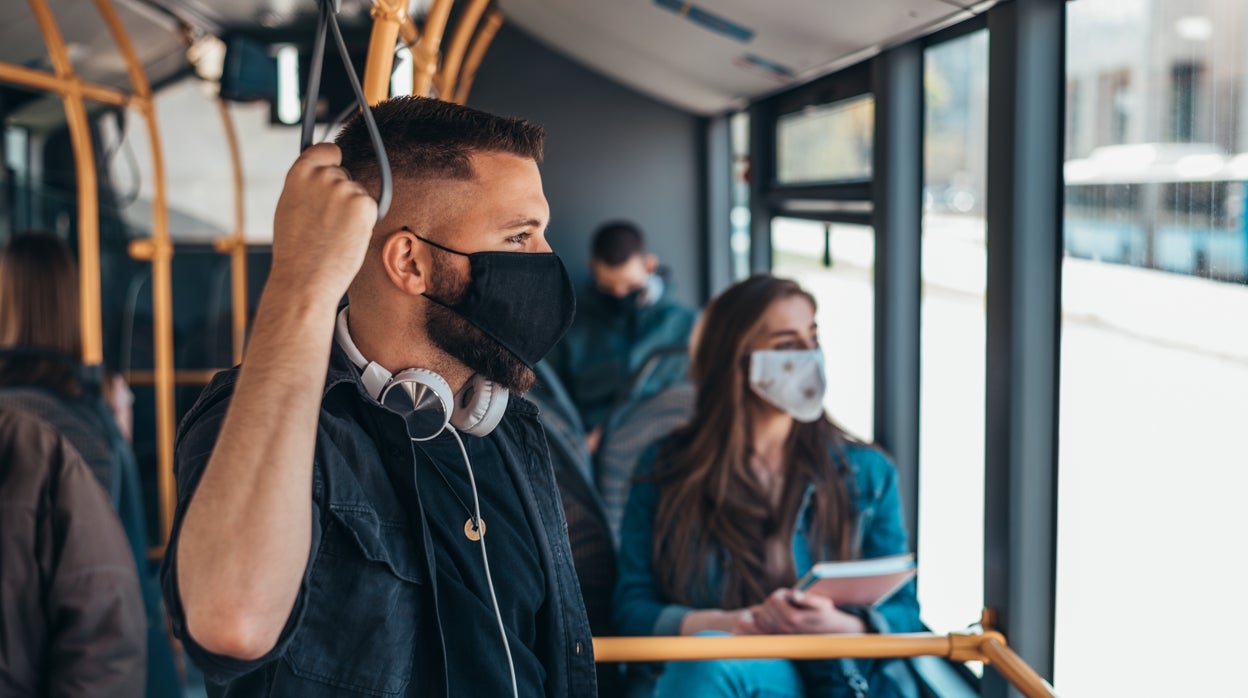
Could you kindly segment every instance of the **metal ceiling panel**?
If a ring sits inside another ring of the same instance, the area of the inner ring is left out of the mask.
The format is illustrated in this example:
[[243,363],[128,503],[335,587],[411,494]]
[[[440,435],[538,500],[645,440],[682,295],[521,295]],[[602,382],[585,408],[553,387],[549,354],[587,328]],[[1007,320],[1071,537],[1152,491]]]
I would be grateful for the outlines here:
[[[499,0],[507,20],[574,59],[640,91],[684,109],[703,114],[719,113],[792,83],[800,82],[940,25],[971,17],[965,3],[954,0],[794,0],[696,0]],[[716,31],[717,20],[729,24],[733,31]],[[712,17],[709,22],[697,21],[700,12]]]

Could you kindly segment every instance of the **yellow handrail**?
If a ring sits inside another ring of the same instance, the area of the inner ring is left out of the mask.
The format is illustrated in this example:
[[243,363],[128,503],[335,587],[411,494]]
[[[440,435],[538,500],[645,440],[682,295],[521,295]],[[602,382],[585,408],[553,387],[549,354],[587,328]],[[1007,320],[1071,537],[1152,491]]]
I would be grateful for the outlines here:
[[448,101],[452,101],[462,62],[470,40],[484,11],[489,4],[489,0],[470,0],[470,4],[459,17],[451,42],[443,55],[442,63],[435,80],[439,98]]
[[362,87],[367,103],[372,105],[384,100],[389,96],[390,86],[390,77],[393,64],[395,48],[406,11],[404,3],[399,0],[373,0],[371,15],[373,20]]
[[[200,386],[207,385],[217,373],[230,369],[224,368],[213,368],[211,369],[183,369],[174,371],[172,379],[174,384],[178,386]],[[135,386],[151,386],[156,384],[158,374],[154,371],[140,370],[132,370],[125,373],[125,378],[129,384]]]
[[62,78],[57,75],[15,64],[0,62],[0,82],[54,93],[64,97],[76,90],[84,99],[114,106],[126,106],[131,98],[122,91],[109,87],[84,82],[76,78]]
[[157,475],[161,529],[161,540],[167,542],[172,526],[176,496],[173,469],[173,447],[175,426],[173,322],[172,313],[172,264],[173,248],[170,239],[163,151],[150,84],[128,32],[110,0],[95,0],[95,4],[125,61],[134,97],[132,103],[142,115],[146,124],[153,162],[152,243],[152,276],[156,417]]
[[75,163],[78,210],[77,214],[78,230],[80,315],[82,350],[82,362],[86,365],[100,365],[103,360],[101,289],[99,261],[99,217],[96,166],[83,96],[82,83],[74,70],[64,40],[54,16],[44,0],[28,0],[35,16],[58,81],[66,116]]
[[462,68],[455,91],[453,101],[459,104],[465,103],[485,54],[493,39],[503,22],[503,14],[496,10],[491,10],[482,22],[477,34],[474,38]]
[[427,13],[420,38],[413,51],[413,94],[417,96],[428,96],[438,69],[438,59],[440,47],[452,5],[453,0],[435,0]]
[[930,656],[944,657],[956,662],[981,661],[995,666],[1005,679],[1028,698],[1052,698],[1056,695],[1051,686],[1010,649],[1001,633],[991,630],[973,634],[956,633],[945,635],[930,633],[842,635],[786,635],[702,637],[595,637],[593,641],[595,662],[653,662],[728,659],[779,659],[802,660],[840,658],[884,658]]
[[214,242],[214,248],[219,252],[230,255],[231,271],[231,291],[233,359],[235,364],[242,363],[249,309],[247,265],[247,246],[244,233],[245,215],[244,177],[239,142],[228,102],[218,98],[217,103],[230,155],[233,178],[234,208],[234,229],[232,235],[219,238]]

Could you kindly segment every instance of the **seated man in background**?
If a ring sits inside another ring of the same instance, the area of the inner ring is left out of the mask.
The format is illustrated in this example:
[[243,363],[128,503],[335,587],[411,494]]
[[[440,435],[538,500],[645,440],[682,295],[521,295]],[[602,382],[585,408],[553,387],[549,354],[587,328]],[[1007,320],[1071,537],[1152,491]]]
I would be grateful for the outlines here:
[[101,487],[76,451],[50,425],[16,410],[0,408],[0,567],[4,576],[0,607],[0,696],[78,696],[94,698],[131,698],[144,695],[146,672],[146,617],[134,562],[122,528]]
[[[672,298],[660,270],[657,257],[647,251],[643,234],[636,225],[625,221],[612,221],[601,226],[593,236],[590,266],[592,277],[591,287],[579,294],[575,323],[549,359],[577,408],[589,437],[590,449],[595,451],[603,424],[612,408],[628,395],[631,378],[656,348],[687,344],[697,313]],[[683,370],[677,375],[656,375],[646,384],[647,392],[653,392],[685,377]]]

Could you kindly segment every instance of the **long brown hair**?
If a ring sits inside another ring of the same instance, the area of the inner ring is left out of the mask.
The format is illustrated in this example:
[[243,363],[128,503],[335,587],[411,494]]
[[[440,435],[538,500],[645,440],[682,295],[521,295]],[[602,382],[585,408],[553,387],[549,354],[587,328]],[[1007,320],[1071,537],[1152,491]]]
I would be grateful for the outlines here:
[[[26,348],[53,351],[73,360],[80,355],[79,286],[76,265],[69,249],[61,240],[47,233],[22,233],[14,236],[0,252],[0,348]],[[76,398],[82,389],[71,367],[53,358],[32,357],[0,357],[0,386],[42,386]]]
[[749,465],[752,437],[746,404],[753,399],[748,383],[748,351],[768,308],[778,300],[798,296],[816,305],[814,297],[792,281],[760,273],[734,285],[707,304],[692,349],[691,378],[697,390],[695,412],[688,426],[676,433],[660,456],[654,473],[661,490],[655,523],[656,539],[653,561],[662,590],[672,602],[696,605],[696,590],[706,584],[708,564],[721,569],[720,600],[723,608],[736,608],[760,602],[771,590],[769,583],[791,584],[797,580],[791,560],[783,580],[768,579],[765,541],[777,535],[788,541],[807,485],[814,484],[811,554],[817,560],[828,554],[845,560],[853,556],[854,512],[840,445],[851,439],[827,418],[808,424],[795,422],[785,447],[786,470],[779,504],[775,506]]

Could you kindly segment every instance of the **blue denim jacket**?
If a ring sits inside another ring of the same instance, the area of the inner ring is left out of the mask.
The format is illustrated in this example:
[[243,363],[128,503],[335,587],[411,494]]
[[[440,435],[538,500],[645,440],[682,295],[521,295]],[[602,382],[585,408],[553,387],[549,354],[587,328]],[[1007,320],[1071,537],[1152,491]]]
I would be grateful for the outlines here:
[[[632,485],[622,524],[618,581],[613,603],[613,621],[619,634],[634,636],[657,635],[677,635],[684,616],[692,610],[720,608],[721,575],[713,566],[707,572],[707,585],[699,590],[693,608],[665,601],[652,568],[653,546],[662,533],[652,530],[659,499],[659,486],[652,481],[644,479]],[[882,452],[870,447],[846,444],[843,449],[852,476],[851,493],[857,515],[857,538],[855,547],[860,558],[872,558],[909,552],[894,466]],[[919,632],[923,629],[913,579],[887,600],[873,609],[860,609],[872,630],[879,632]],[[799,579],[813,564],[808,542],[814,514],[810,504],[814,491],[812,484],[807,490],[797,516],[792,545],[796,570]],[[650,448],[639,462],[638,474],[643,475],[651,471],[659,450],[657,446]],[[822,558],[830,560],[832,551],[828,550]]]
[[[265,656],[251,662],[212,654],[197,646],[186,631],[176,574],[176,551],[183,516],[216,441],[238,370],[219,373],[181,424],[176,449],[178,502],[172,536],[162,567],[162,584],[175,632],[209,681],[210,696],[421,696],[448,695],[446,668],[448,662],[506,661],[505,657],[446,651],[441,642],[443,624],[454,622],[454,609],[436,607],[435,556],[413,475],[412,448],[402,418],[380,406],[363,391],[354,368],[335,344],[328,373],[319,420],[313,482],[313,541],[299,596],[276,646]],[[595,696],[596,680],[590,631],[572,561],[563,512],[544,435],[532,404],[514,396],[501,424],[492,434],[516,483],[528,483],[517,491],[537,540],[549,607],[538,635],[546,644],[547,697]]]

